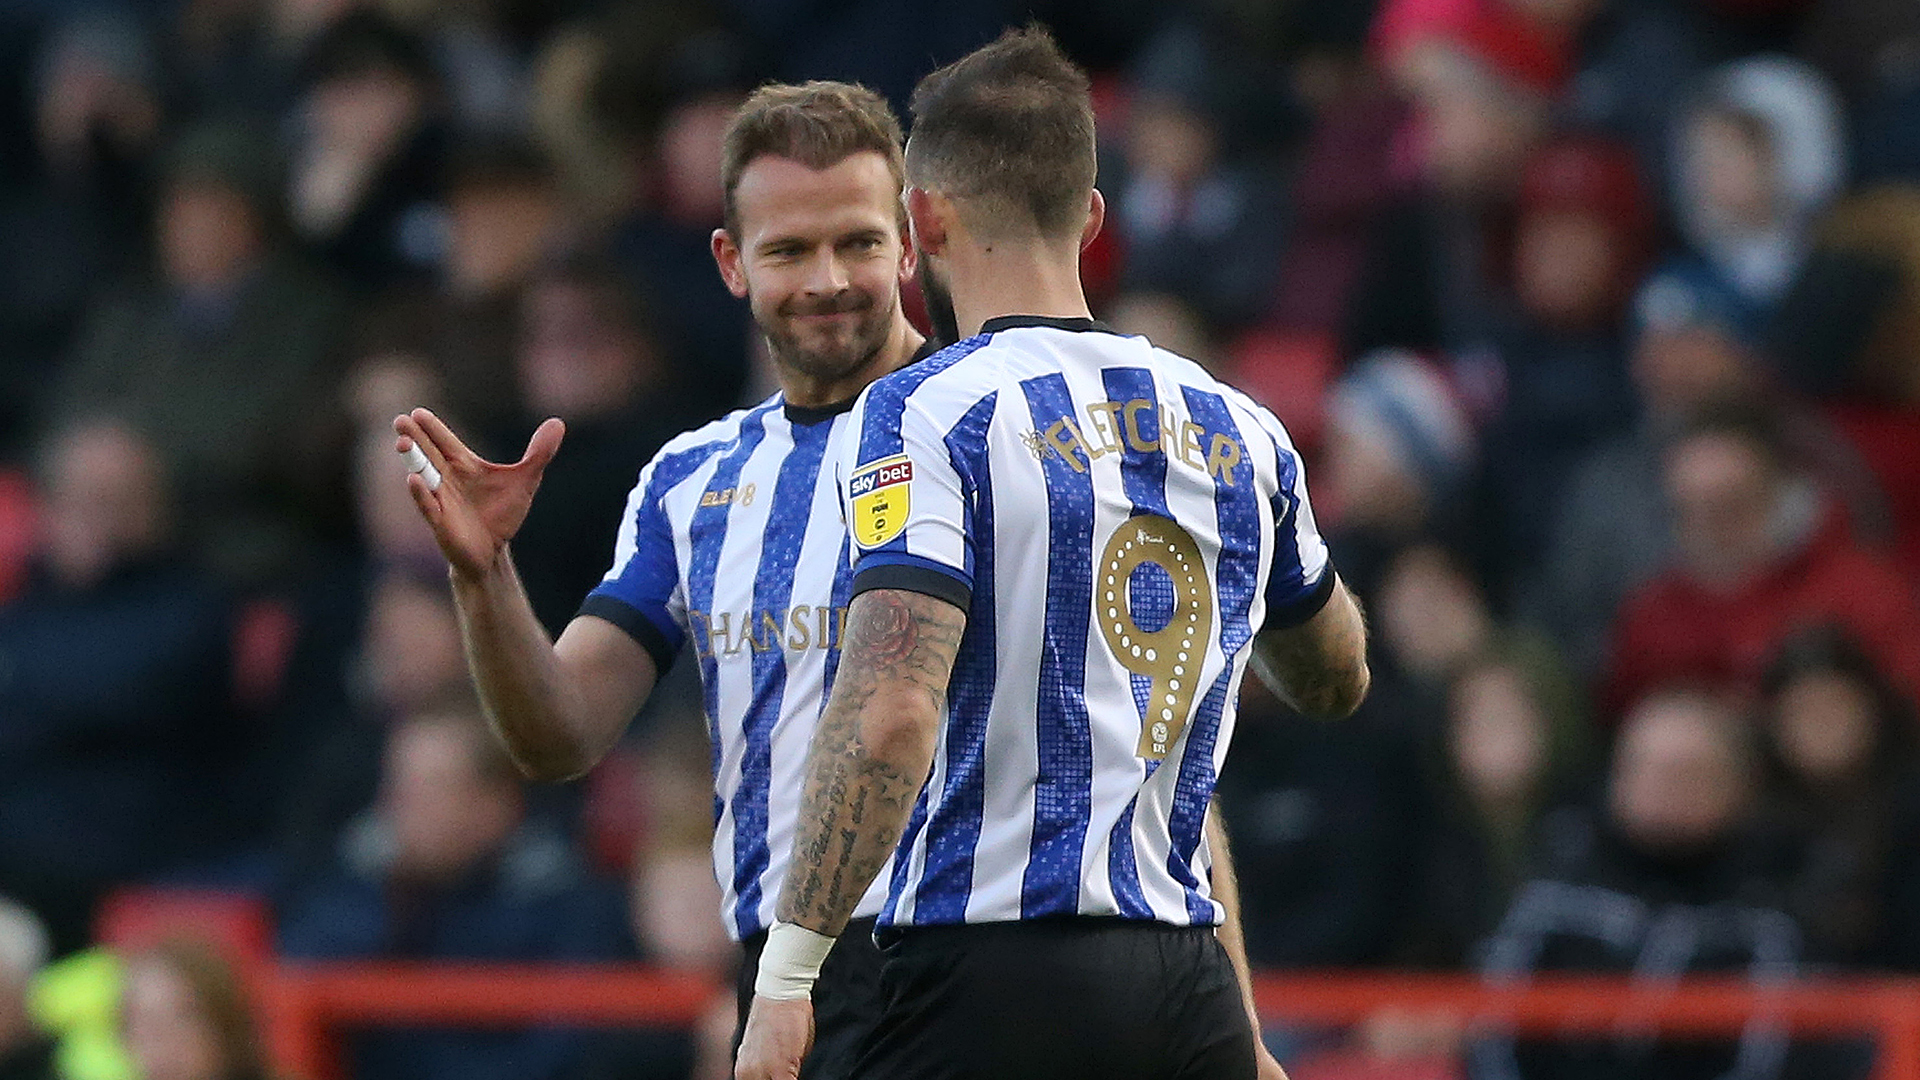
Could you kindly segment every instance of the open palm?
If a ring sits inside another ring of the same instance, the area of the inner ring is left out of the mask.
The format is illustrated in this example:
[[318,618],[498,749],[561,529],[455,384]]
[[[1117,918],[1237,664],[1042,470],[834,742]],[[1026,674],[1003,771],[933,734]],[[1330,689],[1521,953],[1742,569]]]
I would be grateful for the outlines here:
[[559,448],[565,427],[557,417],[544,421],[534,433],[520,462],[509,465],[490,462],[473,453],[431,410],[417,408],[395,419],[396,450],[403,453],[417,444],[443,477],[438,489],[429,489],[424,476],[410,473],[406,480],[408,488],[455,574],[477,579],[495,565],[524,521],[545,470]]

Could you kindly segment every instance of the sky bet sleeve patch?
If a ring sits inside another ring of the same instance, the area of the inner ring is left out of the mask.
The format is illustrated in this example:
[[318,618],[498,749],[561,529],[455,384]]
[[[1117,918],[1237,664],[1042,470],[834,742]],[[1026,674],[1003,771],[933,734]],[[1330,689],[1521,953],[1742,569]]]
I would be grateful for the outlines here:
[[897,454],[861,467],[853,474],[848,485],[852,514],[852,535],[863,548],[873,548],[886,544],[900,535],[908,520],[913,464],[905,454]]

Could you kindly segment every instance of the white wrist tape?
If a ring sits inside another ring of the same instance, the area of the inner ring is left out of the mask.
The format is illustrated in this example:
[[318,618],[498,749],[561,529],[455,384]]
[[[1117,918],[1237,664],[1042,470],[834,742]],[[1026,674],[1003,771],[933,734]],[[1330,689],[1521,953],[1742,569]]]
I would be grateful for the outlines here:
[[810,998],[813,985],[836,939],[794,924],[775,922],[770,929],[760,959],[754,994],[774,1000],[805,1000]]
[[442,479],[441,475],[416,443],[403,453],[403,460],[409,472],[422,474],[430,491],[438,490]]

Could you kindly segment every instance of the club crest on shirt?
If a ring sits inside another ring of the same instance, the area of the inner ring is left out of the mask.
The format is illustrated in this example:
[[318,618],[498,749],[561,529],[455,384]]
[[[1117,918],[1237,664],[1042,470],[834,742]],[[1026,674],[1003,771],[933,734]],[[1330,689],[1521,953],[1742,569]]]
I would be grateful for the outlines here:
[[906,524],[910,505],[910,485],[913,475],[913,464],[905,454],[897,454],[862,466],[851,477],[847,486],[852,514],[851,532],[861,547],[877,547],[899,536]]

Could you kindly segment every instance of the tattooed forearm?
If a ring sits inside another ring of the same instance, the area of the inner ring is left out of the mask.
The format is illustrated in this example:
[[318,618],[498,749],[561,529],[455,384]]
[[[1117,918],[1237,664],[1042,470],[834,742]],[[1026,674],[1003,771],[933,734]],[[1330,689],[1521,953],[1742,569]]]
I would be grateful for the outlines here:
[[834,689],[819,723],[808,758],[799,829],[777,916],[828,935],[838,933],[898,842],[929,769],[953,662],[965,626],[965,614],[947,602],[908,591],[873,590],[856,597],[849,611],[847,633]]
[[1341,718],[1352,714],[1364,699],[1371,682],[1366,656],[1366,626],[1360,607],[1342,582],[1336,582],[1334,594],[1320,612],[1302,626],[1262,633],[1255,640],[1254,670],[1268,688],[1294,709],[1306,715],[1323,718]]

